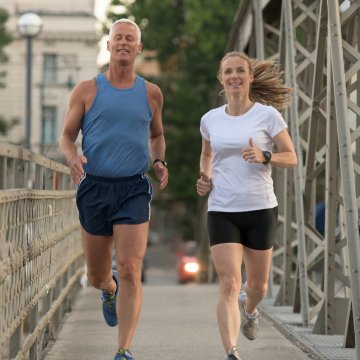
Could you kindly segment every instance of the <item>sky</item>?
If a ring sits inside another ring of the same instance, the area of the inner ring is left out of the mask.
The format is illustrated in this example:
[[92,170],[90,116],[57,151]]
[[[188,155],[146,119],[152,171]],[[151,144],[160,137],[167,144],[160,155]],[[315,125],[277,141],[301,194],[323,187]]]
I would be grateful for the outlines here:
[[[110,0],[96,0],[95,3],[95,15],[100,21],[104,21],[106,19],[105,17],[105,13],[107,9],[110,2]],[[109,62],[109,53],[106,49],[106,42],[108,38],[105,34],[100,42],[100,51],[97,60],[98,65],[100,66]]]

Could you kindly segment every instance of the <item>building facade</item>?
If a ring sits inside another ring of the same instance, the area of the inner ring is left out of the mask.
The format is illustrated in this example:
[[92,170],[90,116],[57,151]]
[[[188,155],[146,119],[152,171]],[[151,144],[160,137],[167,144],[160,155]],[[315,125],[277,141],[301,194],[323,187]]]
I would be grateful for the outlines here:
[[[17,22],[21,15],[28,12],[33,12],[40,16],[43,22],[43,27],[40,35],[33,39],[32,74],[32,93],[31,150],[59,161],[63,160],[58,145],[71,92],[74,86],[81,81],[93,78],[100,72],[96,61],[99,50],[98,45],[101,35],[96,30],[96,19],[94,15],[94,0],[54,0],[50,1],[42,0],[0,0],[0,7],[4,8],[9,12],[10,17],[6,27],[15,40],[4,49],[9,58],[9,62],[0,65],[0,71],[6,71],[7,75],[5,79],[6,87],[0,90],[0,114],[7,120],[14,118],[20,119],[20,124],[12,128],[5,138],[0,136],[0,141],[4,141],[24,145],[26,136],[26,39],[21,38],[17,31]],[[81,136],[78,136],[77,144],[80,151],[81,145]]]

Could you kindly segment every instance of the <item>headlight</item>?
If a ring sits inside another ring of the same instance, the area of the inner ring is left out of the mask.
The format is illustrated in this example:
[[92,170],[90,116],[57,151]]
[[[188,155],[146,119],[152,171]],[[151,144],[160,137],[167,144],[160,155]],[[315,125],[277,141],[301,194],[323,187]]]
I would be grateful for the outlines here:
[[185,270],[189,272],[193,272],[194,273],[198,271],[199,267],[197,263],[187,263],[185,266]]

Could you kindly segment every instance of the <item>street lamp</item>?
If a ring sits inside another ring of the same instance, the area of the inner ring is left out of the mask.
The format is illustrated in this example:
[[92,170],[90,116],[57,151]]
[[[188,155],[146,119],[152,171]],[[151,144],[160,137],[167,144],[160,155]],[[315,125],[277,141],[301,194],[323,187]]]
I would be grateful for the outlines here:
[[17,26],[18,31],[21,36],[27,39],[27,84],[26,107],[26,148],[30,150],[31,126],[31,82],[32,60],[32,39],[41,33],[42,27],[42,20],[37,14],[33,13],[26,13],[20,17],[18,21]]

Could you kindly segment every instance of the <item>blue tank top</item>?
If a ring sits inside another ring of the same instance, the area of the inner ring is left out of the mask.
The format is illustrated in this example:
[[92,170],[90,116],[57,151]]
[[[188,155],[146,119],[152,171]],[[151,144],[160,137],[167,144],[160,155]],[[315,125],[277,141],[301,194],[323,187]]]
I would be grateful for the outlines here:
[[147,96],[145,80],[137,75],[133,87],[126,89],[120,89],[113,87],[103,73],[95,77],[97,84],[97,93],[92,105],[82,119],[81,129],[83,137],[82,142],[83,153],[88,163],[83,165],[84,171],[92,175],[112,178],[127,177],[147,172],[148,168],[149,149],[148,145],[149,137],[149,129],[152,118],[152,113]]

